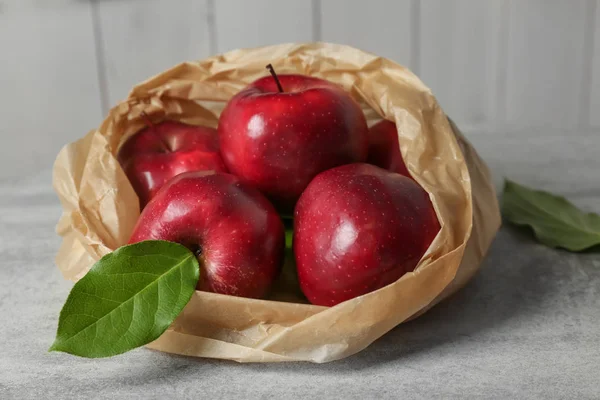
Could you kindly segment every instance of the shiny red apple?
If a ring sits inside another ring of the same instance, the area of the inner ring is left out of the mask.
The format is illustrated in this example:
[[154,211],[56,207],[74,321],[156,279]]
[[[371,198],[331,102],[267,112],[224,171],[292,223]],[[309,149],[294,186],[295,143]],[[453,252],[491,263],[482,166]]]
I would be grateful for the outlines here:
[[264,77],[249,85],[230,100],[221,114],[218,129],[222,155],[228,169],[244,181],[256,187],[269,197],[279,210],[291,213],[298,198],[309,183],[318,173],[336,166],[366,160],[368,148],[368,128],[360,106],[342,88],[328,81],[304,75],[276,75],[272,72],[273,76]]
[[273,206],[258,190],[242,182],[233,175],[211,171],[181,173],[165,184],[144,209],[134,229],[130,243],[146,240],[165,240],[183,244],[196,254],[200,265],[199,290],[244,297],[257,298],[265,297],[282,266],[285,243],[283,223]]
[[208,127],[190,125],[175,121],[165,121],[155,124],[148,121],[148,126],[133,135],[120,147],[117,157],[140,200],[140,207],[143,208],[147,203],[168,180],[181,173],[189,171],[212,170],[226,172],[226,168],[221,158],[216,130]]
[[358,163],[338,167],[319,174],[307,187],[298,202],[295,210],[293,246],[301,289],[312,304],[331,306],[344,301],[379,289],[397,280],[407,272],[413,271],[440,229],[436,214],[428,195],[417,183],[407,177],[367,164]]
[[372,126],[369,131],[369,149],[367,162],[387,170],[401,174],[408,177],[411,177],[400,152],[398,136],[396,125],[392,121],[383,120]]

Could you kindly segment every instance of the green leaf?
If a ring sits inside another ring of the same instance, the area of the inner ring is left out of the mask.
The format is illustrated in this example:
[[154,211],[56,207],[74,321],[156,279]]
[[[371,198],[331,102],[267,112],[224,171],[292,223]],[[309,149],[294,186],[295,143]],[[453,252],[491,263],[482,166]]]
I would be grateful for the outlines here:
[[503,202],[502,209],[504,217],[513,224],[530,226],[533,230],[535,235],[540,242],[551,247],[560,247],[572,251],[581,251],[600,244],[600,215],[592,213],[584,213],[564,198],[542,191],[530,189],[506,179],[503,195]]
[[162,241],[146,241],[122,247],[107,255],[97,262],[83,278],[74,285],[60,314],[56,339],[49,351],[60,351],[84,357],[96,358],[117,355],[146,344],[158,338],[176,318],[192,296],[199,278],[199,264],[193,253],[180,244]]
[[286,229],[285,232],[285,238],[286,250],[292,250],[293,238],[293,229]]

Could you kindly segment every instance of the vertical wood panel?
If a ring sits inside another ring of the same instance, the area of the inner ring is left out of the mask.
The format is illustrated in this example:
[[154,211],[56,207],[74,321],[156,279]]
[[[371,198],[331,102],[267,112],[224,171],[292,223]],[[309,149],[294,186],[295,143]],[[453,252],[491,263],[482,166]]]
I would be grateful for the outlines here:
[[321,0],[321,29],[323,41],[350,45],[368,51],[395,61],[410,68],[414,68],[414,62],[411,58],[411,28],[412,24],[411,19],[412,9],[410,0],[397,0],[392,2],[385,0],[372,0],[368,2],[357,0]]
[[581,76],[583,70],[585,25],[587,5],[586,1],[531,0],[527,1],[511,1],[510,11],[507,80],[507,122],[512,125],[527,126],[536,125],[568,128],[576,126],[580,107],[585,106],[580,104]]
[[420,74],[423,81],[430,87],[447,114],[451,116],[461,127],[467,127],[488,125],[496,120],[497,110],[503,94],[497,90],[502,67],[505,60],[501,59],[502,47],[502,35],[506,34],[505,25],[506,1],[502,0],[485,1],[467,0],[436,0],[421,2],[420,43]]
[[200,59],[210,55],[210,43],[207,4],[206,0],[180,0],[176,2],[169,0],[121,0],[117,1],[99,1],[95,3],[99,18],[108,97],[111,106],[126,97],[132,86],[164,70],[184,61]]
[[595,18],[594,23],[595,29],[593,43],[594,45],[593,50],[592,73],[591,102],[589,110],[590,122],[592,126],[600,128],[600,1],[596,1],[595,8]]
[[311,1],[281,0],[256,0],[252,1],[236,0],[216,0],[215,5],[216,36],[217,50],[223,52],[239,48],[254,47],[289,42],[304,42],[313,40],[312,8],[313,4]]
[[0,13],[0,50],[3,54],[0,69],[0,134],[2,141],[0,176],[23,175],[44,168],[49,168],[58,152],[63,145],[82,136],[101,122],[101,110],[91,17],[90,4],[86,2],[60,2],[54,5],[39,7],[29,4],[5,3]]

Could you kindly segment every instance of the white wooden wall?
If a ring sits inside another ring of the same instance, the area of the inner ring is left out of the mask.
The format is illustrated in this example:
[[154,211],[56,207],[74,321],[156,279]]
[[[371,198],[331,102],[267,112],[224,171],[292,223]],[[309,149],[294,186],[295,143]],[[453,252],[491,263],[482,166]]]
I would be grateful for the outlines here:
[[319,40],[349,44],[385,56],[409,67],[431,87],[446,111],[470,135],[538,130],[567,135],[600,131],[600,0],[311,0],[0,0],[0,134],[2,138],[2,164],[17,167],[0,169],[0,176],[15,176],[49,167],[61,146],[97,126],[110,106],[126,95],[132,85],[174,64],[241,47],[249,47],[282,42]]

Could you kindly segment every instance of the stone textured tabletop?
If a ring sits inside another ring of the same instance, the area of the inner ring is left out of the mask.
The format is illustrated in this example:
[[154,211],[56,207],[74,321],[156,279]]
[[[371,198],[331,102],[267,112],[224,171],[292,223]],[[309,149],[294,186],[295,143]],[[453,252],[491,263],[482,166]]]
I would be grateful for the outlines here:
[[[89,360],[46,351],[54,337],[58,314],[72,284],[63,280],[53,261],[59,242],[53,228],[60,214],[60,206],[50,186],[51,175],[48,169],[34,176],[0,180],[0,399],[111,398],[308,398],[406,398],[482,398],[599,399],[600,392],[600,251],[575,254],[547,248],[536,243],[526,231],[503,226],[497,237],[481,271],[467,287],[417,320],[399,326],[359,354],[337,362],[319,365],[305,363],[287,364],[246,364],[175,356],[142,349],[109,359]],[[545,135],[541,133],[525,140],[520,134],[492,134],[470,135],[473,142],[492,169],[499,189],[503,175],[520,182],[565,195],[584,209],[600,213],[600,157],[600,136],[596,133],[572,135]]]

